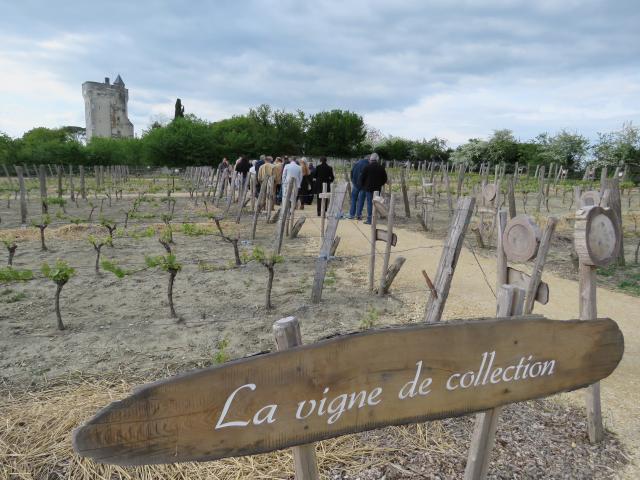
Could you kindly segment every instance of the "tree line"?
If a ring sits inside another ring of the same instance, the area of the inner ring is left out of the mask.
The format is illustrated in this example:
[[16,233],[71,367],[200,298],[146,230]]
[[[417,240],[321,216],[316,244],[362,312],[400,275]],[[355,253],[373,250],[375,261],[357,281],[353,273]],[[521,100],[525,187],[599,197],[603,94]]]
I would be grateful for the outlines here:
[[477,164],[481,162],[532,165],[556,163],[577,171],[594,162],[600,166],[626,163],[636,167],[640,164],[640,129],[627,122],[617,131],[599,134],[596,142],[592,143],[580,134],[563,130],[553,135],[542,133],[533,139],[521,141],[509,130],[496,130],[487,140],[473,138],[453,150],[445,139],[436,138],[416,140],[384,135],[367,125],[358,113],[338,109],[309,115],[301,111],[287,112],[262,105],[244,114],[213,122],[183,112],[165,124],[155,122],[137,138],[124,139],[94,138],[88,143],[84,141],[84,128],[68,126],[54,129],[40,127],[28,131],[22,137],[14,139],[0,132],[0,164],[60,164],[158,166],[182,167],[192,165],[216,165],[224,157],[234,160],[239,154],[255,158],[262,154],[326,156],[353,158],[375,151],[385,160],[419,160]]

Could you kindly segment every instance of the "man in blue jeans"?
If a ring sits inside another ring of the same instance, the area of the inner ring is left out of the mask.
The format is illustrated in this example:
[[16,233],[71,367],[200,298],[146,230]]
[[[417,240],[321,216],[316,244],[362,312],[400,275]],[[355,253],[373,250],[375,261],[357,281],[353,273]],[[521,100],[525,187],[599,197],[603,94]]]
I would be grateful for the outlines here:
[[366,156],[360,160],[352,167],[350,179],[352,184],[351,197],[351,201],[349,219],[353,219],[357,217],[358,220],[361,220],[363,207],[364,207],[365,193],[362,189],[362,186],[360,182],[360,177],[364,169],[369,163],[368,156]]
[[360,179],[361,188],[365,191],[367,204],[367,216],[366,225],[371,223],[373,207],[373,192],[380,191],[383,185],[387,183],[387,174],[384,166],[379,163],[379,155],[373,152],[370,156],[368,165],[363,170]]

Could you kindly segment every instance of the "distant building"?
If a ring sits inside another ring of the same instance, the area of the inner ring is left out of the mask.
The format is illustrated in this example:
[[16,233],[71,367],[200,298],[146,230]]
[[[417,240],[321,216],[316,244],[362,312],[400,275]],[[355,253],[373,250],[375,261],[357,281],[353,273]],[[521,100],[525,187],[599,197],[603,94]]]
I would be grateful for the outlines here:
[[127,110],[128,90],[119,74],[114,83],[110,84],[109,77],[105,78],[104,83],[90,81],[83,83],[82,90],[85,106],[86,136],[88,142],[93,137],[120,138],[130,138],[134,136],[133,124],[129,121]]

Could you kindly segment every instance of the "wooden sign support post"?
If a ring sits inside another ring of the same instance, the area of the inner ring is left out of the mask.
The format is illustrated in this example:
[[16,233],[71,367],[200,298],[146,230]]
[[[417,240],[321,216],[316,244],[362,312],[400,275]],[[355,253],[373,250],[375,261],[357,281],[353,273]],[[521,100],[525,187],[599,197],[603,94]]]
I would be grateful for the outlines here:
[[[480,480],[486,478],[491,453],[494,443],[498,419],[503,407],[499,407],[477,414],[464,476],[464,480]],[[497,318],[521,315],[524,304],[524,289],[505,284],[501,286],[497,293]]]
[[[597,313],[596,292],[596,267],[601,266],[606,266],[615,261],[620,252],[622,235],[619,225],[617,216],[612,209],[595,206],[580,208],[576,213],[574,236],[574,245],[579,257],[579,286],[580,298],[579,311],[581,320],[596,318]],[[588,421],[588,432],[589,438],[592,443],[600,442],[604,437],[604,429],[602,421],[600,387],[599,381],[586,389],[586,405]]]
[[[376,255],[376,238],[378,210],[375,200],[372,201],[371,224],[371,244],[370,248],[369,271],[369,277],[368,282],[369,290],[373,292],[374,286],[375,265]],[[374,192],[374,199],[379,192]]]
[[[315,449],[315,444],[308,444],[291,448],[294,461],[295,480],[314,480],[319,479]],[[278,351],[286,350],[297,346],[302,345],[301,333],[298,320],[294,317],[286,317],[275,322],[273,326],[273,331]]]
[[324,280],[330,254],[336,233],[339,221],[342,216],[342,207],[347,188],[346,183],[341,183],[336,187],[329,206],[329,218],[325,236],[322,241],[319,255],[316,261],[316,267],[313,284],[311,298],[312,303],[319,303],[321,299]]

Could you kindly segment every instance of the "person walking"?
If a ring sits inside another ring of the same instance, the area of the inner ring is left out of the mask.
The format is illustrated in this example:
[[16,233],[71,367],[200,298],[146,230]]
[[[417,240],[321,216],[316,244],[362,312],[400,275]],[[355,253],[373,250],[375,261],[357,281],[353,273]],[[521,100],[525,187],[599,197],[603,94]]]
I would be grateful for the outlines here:
[[377,153],[372,153],[369,158],[369,163],[363,170],[360,177],[360,184],[361,184],[366,196],[367,210],[367,220],[363,223],[367,224],[371,224],[373,208],[373,193],[381,190],[382,186],[386,184],[388,179],[385,168],[379,161],[379,157]]
[[360,177],[364,169],[369,163],[369,156],[365,156],[354,165],[351,170],[350,178],[352,186],[351,191],[351,199],[349,219],[357,218],[358,220],[362,220],[362,212],[364,205],[365,197],[365,193],[360,182]]
[[300,166],[302,171],[302,181],[298,193],[298,197],[300,201],[301,206],[301,210],[304,209],[305,204],[310,205],[312,201],[313,195],[311,178],[311,174],[307,163],[306,158],[303,157],[300,162]]
[[235,167],[235,171],[241,173],[243,178],[243,183],[246,178],[250,170],[251,166],[251,164],[248,159],[245,155],[242,155],[238,160],[236,163]]
[[[332,167],[327,164],[327,160],[324,156],[320,158],[320,164],[315,168],[314,174],[317,197],[317,215],[321,216],[321,200],[320,195],[322,192],[322,185],[326,183],[327,185],[327,192],[331,192],[331,184],[335,179]],[[328,208],[328,199],[324,199],[325,205],[325,213]]]
[[289,182],[289,178],[294,178],[295,181],[292,187],[296,193],[296,196],[294,200],[294,204],[296,203],[298,195],[298,190],[301,185],[303,177],[302,169],[294,159],[284,166],[282,176],[282,187],[284,191],[282,198],[286,200],[288,194]]

